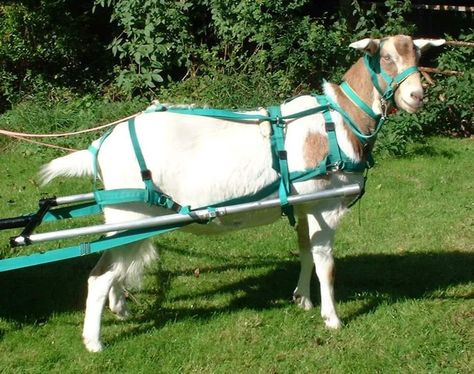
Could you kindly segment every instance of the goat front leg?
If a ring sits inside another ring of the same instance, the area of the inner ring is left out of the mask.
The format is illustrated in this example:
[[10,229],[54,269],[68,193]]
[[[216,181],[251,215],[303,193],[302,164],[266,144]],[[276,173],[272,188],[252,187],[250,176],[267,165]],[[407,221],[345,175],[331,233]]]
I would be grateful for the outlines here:
[[309,238],[313,260],[316,268],[316,273],[320,284],[321,304],[321,315],[327,327],[336,329],[341,327],[341,323],[336,311],[336,307],[334,293],[335,265],[332,252],[335,232],[335,226],[337,219],[334,213],[330,211],[308,216],[308,226]]

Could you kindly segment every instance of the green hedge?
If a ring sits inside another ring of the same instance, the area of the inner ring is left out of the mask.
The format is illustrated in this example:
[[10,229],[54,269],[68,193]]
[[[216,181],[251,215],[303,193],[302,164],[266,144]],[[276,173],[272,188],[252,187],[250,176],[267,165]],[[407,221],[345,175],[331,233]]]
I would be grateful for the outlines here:
[[[0,8],[0,109],[24,102],[14,110],[15,116],[23,110],[30,111],[23,118],[30,116],[34,105],[39,101],[38,110],[55,111],[52,107],[57,104],[59,112],[66,108],[82,108],[85,102],[102,107],[119,100],[125,101],[138,97],[141,104],[155,98],[166,101],[232,108],[250,108],[278,103],[287,98],[302,93],[319,90],[323,77],[338,82],[343,72],[358,58],[358,53],[347,48],[349,43],[362,37],[406,33],[416,34],[417,30],[410,18],[411,4],[409,0],[385,0],[383,8],[348,0],[327,7],[325,14],[312,0],[262,0],[256,1],[202,0],[169,2],[149,0],[88,0],[79,2],[72,0],[25,0],[3,2]],[[414,116],[401,115],[394,116],[380,137],[377,152],[384,154],[403,154],[410,141],[432,134],[469,135],[473,132],[472,94],[473,66],[473,48],[442,47],[423,62],[444,69],[463,71],[464,75],[451,77],[435,76],[436,85],[427,89],[428,100],[425,110]],[[463,40],[474,40],[474,33],[472,29],[464,31]],[[53,129],[41,121],[36,130],[45,132]],[[24,127],[9,120],[9,126]],[[62,119],[60,128],[70,121]],[[50,112],[46,117],[55,118]]]

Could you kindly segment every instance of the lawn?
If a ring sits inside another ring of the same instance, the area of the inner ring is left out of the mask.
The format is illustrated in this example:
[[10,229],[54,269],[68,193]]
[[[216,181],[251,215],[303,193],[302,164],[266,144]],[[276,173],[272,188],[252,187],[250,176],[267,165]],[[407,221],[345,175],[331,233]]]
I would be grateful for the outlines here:
[[[470,373],[474,365],[474,180],[473,168],[474,140],[434,138],[412,147],[408,157],[380,160],[370,173],[365,197],[344,219],[336,237],[336,297],[344,327],[338,331],[326,330],[319,315],[318,280],[313,281],[315,309],[305,313],[290,301],[299,271],[294,232],[284,219],[273,225],[222,236],[201,237],[180,233],[167,234],[157,238],[161,259],[148,272],[141,290],[131,290],[130,301],[133,316],[129,321],[117,322],[108,310],[104,313],[103,338],[107,350],[97,355],[86,352],[80,339],[87,275],[96,260],[95,256],[0,274],[0,372],[5,373],[276,373],[402,373]],[[34,178],[37,168],[54,154],[36,148],[26,151],[24,147],[8,147],[1,152],[0,218],[30,212],[42,193],[64,195],[90,191],[90,182],[75,179],[56,182],[40,191]],[[0,253],[5,257],[17,255],[7,247],[10,231],[0,234]]]

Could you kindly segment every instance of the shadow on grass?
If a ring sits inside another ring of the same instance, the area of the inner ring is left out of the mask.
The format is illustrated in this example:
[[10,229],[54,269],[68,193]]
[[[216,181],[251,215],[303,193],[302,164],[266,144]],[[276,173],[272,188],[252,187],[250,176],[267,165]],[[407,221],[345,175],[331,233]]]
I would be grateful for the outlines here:
[[[449,253],[427,253],[392,255],[366,255],[350,256],[337,260],[336,294],[339,304],[356,299],[368,301],[359,310],[344,318],[346,323],[377,308],[381,302],[394,302],[405,299],[421,299],[430,297],[430,293],[437,291],[437,295],[453,286],[465,284],[474,280],[474,254],[459,252]],[[269,269],[267,273],[260,275],[239,276],[237,281],[224,281],[210,290],[167,299],[169,304],[175,302],[181,306],[164,307],[163,302],[174,278],[185,273],[192,274],[193,268],[185,272],[174,273],[166,270],[159,270],[155,273],[157,296],[152,296],[153,301],[135,320],[151,322],[158,327],[172,320],[182,320],[190,318],[204,320],[211,318],[215,313],[230,312],[245,309],[259,310],[273,308],[282,308],[289,303],[299,272],[299,264],[295,257],[294,261],[273,261],[252,259],[245,265],[232,263],[210,268],[201,272],[204,277],[206,271],[217,273],[254,267],[258,269]],[[77,260],[11,272],[0,273],[0,296],[1,300],[0,317],[25,323],[35,323],[46,320],[54,313],[83,310],[86,293],[87,276],[97,259],[95,255]],[[235,293],[243,296],[235,296],[229,304],[223,307],[196,308],[191,306],[193,298],[211,298],[225,293]],[[313,278],[312,287],[314,304],[319,306],[318,282]],[[124,335],[141,334],[141,328],[137,327],[127,331]],[[474,291],[459,297],[474,298]],[[116,339],[124,338],[120,334]]]
[[[393,255],[368,255],[350,256],[337,260],[336,292],[338,304],[358,299],[365,301],[361,307],[350,315],[343,316],[344,322],[349,323],[353,320],[376,309],[382,303],[393,303],[401,300],[430,298],[433,292],[438,291],[436,297],[456,298],[456,296],[441,296],[444,290],[474,281],[474,254],[462,252],[453,252],[449,253],[432,253]],[[160,291],[160,296],[138,319],[143,322],[153,322],[156,327],[160,327],[171,320],[175,321],[184,320],[189,318],[203,320],[209,319],[217,313],[237,311],[243,309],[251,309],[258,310],[285,307],[289,302],[299,274],[299,264],[297,260],[274,262],[274,269],[263,275],[242,277],[238,281],[217,286],[213,290],[191,293],[167,299],[171,307],[163,307],[163,301],[173,277],[185,274],[192,274],[192,269],[178,274],[163,270],[156,274],[159,279],[167,279]],[[226,307],[195,308],[192,300],[201,298],[209,299],[227,293],[243,293],[243,296],[235,297]],[[315,277],[312,281],[313,299],[315,305],[319,306],[319,285]],[[224,272],[236,267],[229,265],[220,267],[213,267],[211,272]],[[268,262],[262,265],[257,262],[244,267],[270,266]],[[474,290],[468,294],[464,294],[459,298],[474,298]],[[141,327],[137,327],[131,334],[140,334]],[[188,306],[184,307],[172,305],[179,302],[182,306],[183,300]]]
[[84,309],[87,287],[87,278],[90,271],[97,261],[98,257],[93,255],[87,257],[35,267],[0,273],[0,318],[26,323],[36,323],[45,321],[54,313],[58,313]]
[[459,153],[452,149],[446,150],[448,149],[442,149],[427,143],[421,143],[414,145],[408,154],[403,157],[406,158],[410,158],[414,156],[438,157],[442,157],[448,159],[452,159],[456,157]]

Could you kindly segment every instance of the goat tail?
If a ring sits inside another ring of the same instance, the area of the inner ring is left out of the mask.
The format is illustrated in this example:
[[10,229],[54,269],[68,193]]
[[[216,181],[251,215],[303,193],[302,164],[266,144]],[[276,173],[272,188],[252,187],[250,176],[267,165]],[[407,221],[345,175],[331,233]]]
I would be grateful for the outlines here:
[[39,172],[39,178],[41,185],[45,185],[57,177],[62,176],[71,177],[76,176],[80,177],[93,175],[94,169],[94,155],[88,150],[81,150],[65,156],[57,158],[42,166]]

